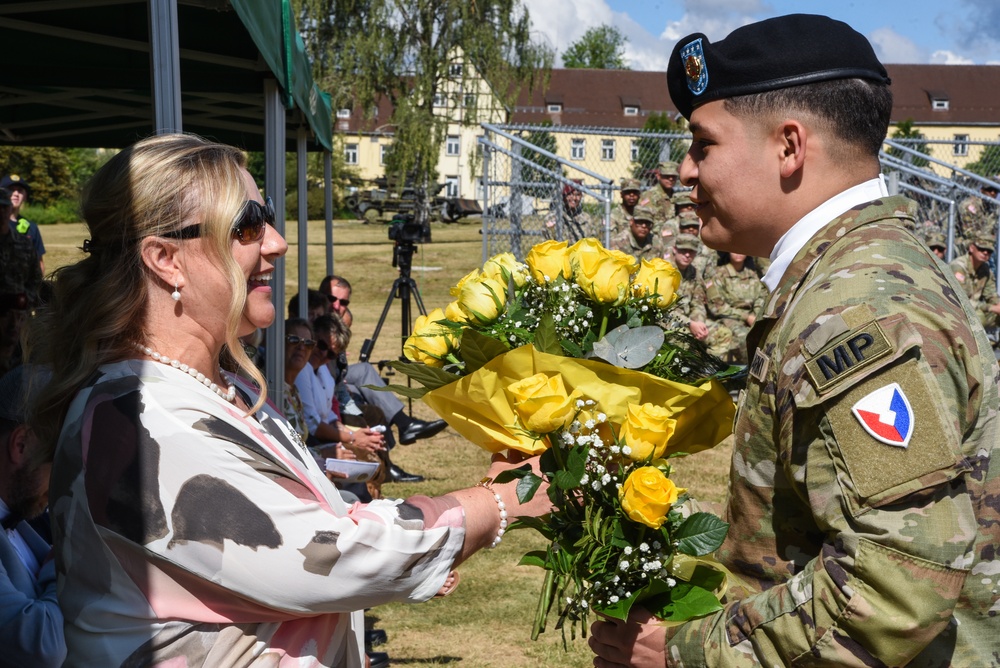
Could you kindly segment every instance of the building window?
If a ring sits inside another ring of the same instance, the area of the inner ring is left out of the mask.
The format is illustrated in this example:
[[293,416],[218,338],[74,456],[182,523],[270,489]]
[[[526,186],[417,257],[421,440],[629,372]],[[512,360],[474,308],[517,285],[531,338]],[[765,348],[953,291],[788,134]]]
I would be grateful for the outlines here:
[[438,93],[434,95],[433,102],[433,107],[447,107],[447,96],[443,93]]
[[380,165],[384,166],[386,163],[387,154],[389,146],[385,144],[380,145]]
[[342,108],[337,110],[336,115],[337,119],[349,119],[351,116],[351,110],[348,108]]
[[616,142],[612,139],[603,139],[601,143],[601,159],[605,161],[611,161],[615,160],[616,152]]
[[459,197],[459,181],[458,176],[446,176],[445,179],[446,189],[446,197]]
[[464,106],[467,108],[474,109],[477,105],[477,96],[473,93],[466,93],[464,97]]
[[456,156],[460,155],[460,138],[456,135],[448,135],[446,139],[446,155],[451,156]]
[[547,111],[550,113],[561,113],[562,109],[562,104],[547,104]]
[[953,155],[959,157],[964,157],[968,155],[968,148],[969,134],[955,134],[954,137],[955,144],[953,146]]
[[345,163],[349,165],[358,165],[358,143],[350,143],[345,145]]
[[631,161],[635,162],[639,162],[640,148],[640,143],[636,140],[632,140],[630,150],[630,157]]
[[624,106],[624,116],[637,116],[639,113],[639,108],[635,106]]
[[571,159],[576,160],[581,160],[585,159],[585,139],[581,138],[575,138],[571,140]]
[[937,98],[932,100],[932,110],[937,111],[945,111],[949,110],[949,100],[947,99]]
[[460,63],[454,63],[449,66],[449,73],[451,77],[461,77],[463,74],[463,65]]

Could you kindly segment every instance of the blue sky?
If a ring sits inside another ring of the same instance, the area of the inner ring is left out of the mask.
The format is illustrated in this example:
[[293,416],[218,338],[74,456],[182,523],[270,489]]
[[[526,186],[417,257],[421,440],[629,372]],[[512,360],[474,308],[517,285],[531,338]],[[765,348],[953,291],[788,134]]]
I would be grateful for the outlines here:
[[609,24],[619,28],[630,40],[625,54],[633,70],[665,70],[667,58],[676,40],[693,32],[702,32],[717,41],[741,25],[766,18],[796,12],[824,14],[848,23],[865,35],[873,44],[880,59],[887,63],[956,64],[1000,64],[1000,0],[682,0],[522,0],[530,12],[539,38],[546,41],[560,53],[589,28]]

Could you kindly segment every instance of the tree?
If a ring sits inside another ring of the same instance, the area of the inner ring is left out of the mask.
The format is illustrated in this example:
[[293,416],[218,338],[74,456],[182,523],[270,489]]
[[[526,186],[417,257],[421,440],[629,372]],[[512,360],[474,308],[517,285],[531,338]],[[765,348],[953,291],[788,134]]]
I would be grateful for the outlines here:
[[565,68],[581,68],[623,70],[628,68],[624,53],[625,46],[628,42],[628,38],[616,28],[605,24],[598,27],[588,29],[580,39],[570,44],[563,55],[563,63]]
[[993,178],[1000,172],[1000,145],[996,144],[989,144],[984,147],[979,159],[966,165],[966,169],[978,175]]
[[[519,0],[295,0],[306,44],[314,60],[314,73],[321,86],[332,93],[335,108],[375,109],[379,99],[388,98],[393,108],[392,118],[378,121],[394,126],[394,143],[386,158],[386,171],[400,178],[409,177],[425,194],[431,182],[437,180],[436,165],[446,137],[448,123],[457,119],[470,126],[480,121],[479,107],[467,108],[466,94],[477,89],[479,80],[488,82],[492,96],[476,95],[476,105],[485,104],[484,97],[490,97],[505,109],[513,106],[521,86],[531,86],[552,65],[552,51],[532,41],[530,17]],[[419,214],[428,215],[429,198],[425,195]]]
[[[929,150],[926,142],[918,141],[927,138],[920,130],[914,127],[914,119],[908,119],[898,122],[891,136],[892,139],[905,140],[901,142],[907,148],[925,155],[929,155]],[[918,168],[926,167],[929,163],[928,159],[916,156],[911,153],[903,151],[892,146],[887,153]]]
[[645,181],[661,160],[671,160],[679,162],[683,159],[688,147],[688,142],[669,135],[682,135],[688,133],[684,121],[675,121],[666,113],[659,114],[653,113],[648,116],[643,128],[644,132],[656,133],[664,136],[643,136],[637,140],[637,158],[633,165],[633,177]]
[[78,193],[79,184],[74,179],[72,162],[65,151],[50,147],[14,146],[0,147],[0,174],[17,174],[27,181],[31,188],[31,199],[34,204],[47,206],[61,199],[75,199]]
[[[553,177],[548,173],[541,171],[538,167],[554,172],[559,172],[559,164],[557,160],[534,150],[524,148],[521,153],[522,157],[532,162],[521,166],[520,181],[526,184],[523,191],[530,196],[547,196],[552,187]],[[557,150],[556,139],[552,133],[544,130],[535,130],[528,133],[524,140],[535,146],[550,153],[555,154]],[[546,121],[544,125],[552,125],[551,121]]]

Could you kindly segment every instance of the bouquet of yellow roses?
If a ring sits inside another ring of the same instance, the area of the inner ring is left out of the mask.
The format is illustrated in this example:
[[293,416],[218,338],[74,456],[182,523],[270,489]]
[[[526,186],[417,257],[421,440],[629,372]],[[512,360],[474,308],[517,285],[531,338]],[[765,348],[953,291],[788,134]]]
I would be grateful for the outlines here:
[[[568,619],[585,634],[590,611],[624,619],[637,600],[663,619],[682,620],[716,611],[725,573],[707,557],[724,539],[728,525],[709,513],[684,514],[676,506],[687,496],[671,482],[668,458],[712,447],[729,435],[734,403],[718,381],[729,369],[683,333],[664,326],[681,278],[675,268],[663,259],[636,261],[631,255],[603,248],[595,239],[584,239],[572,246],[550,240],[533,247],[522,264],[508,253],[495,256],[451,289],[456,301],[419,318],[403,350],[410,362],[392,364],[423,387],[391,386],[394,391],[423,400],[465,437],[489,451],[517,450],[530,455],[539,454],[555,511],[545,521],[523,520],[510,528],[533,527],[550,541],[546,550],[526,555],[521,562],[540,566],[547,571],[532,636],[537,638],[553,605],[559,600],[559,628]],[[542,481],[526,467],[507,473],[507,479],[519,478],[518,495],[528,500]]]

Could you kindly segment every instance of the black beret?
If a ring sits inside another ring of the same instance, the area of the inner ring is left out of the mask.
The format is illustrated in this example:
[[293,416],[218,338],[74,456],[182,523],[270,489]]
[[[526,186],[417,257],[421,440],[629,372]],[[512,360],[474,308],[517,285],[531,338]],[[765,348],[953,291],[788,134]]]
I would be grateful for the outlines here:
[[867,39],[845,23],[820,15],[794,14],[765,20],[736,29],[724,39],[714,44],[703,34],[696,33],[683,38],[675,45],[668,64],[667,81],[672,101],[684,117],[690,119],[693,108],[706,102],[834,79],[861,78],[890,84],[890,79]]

